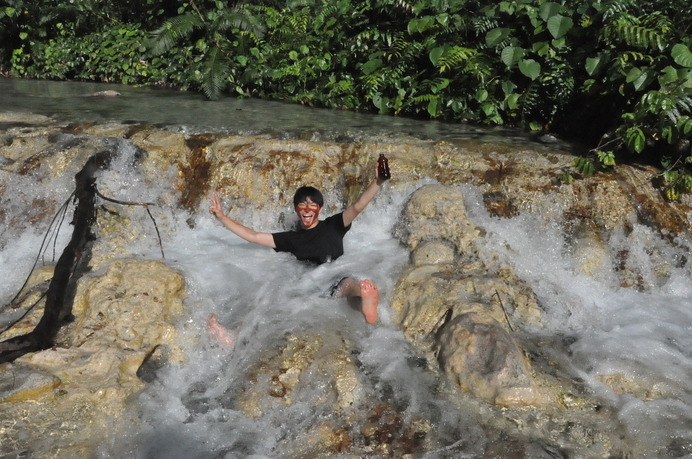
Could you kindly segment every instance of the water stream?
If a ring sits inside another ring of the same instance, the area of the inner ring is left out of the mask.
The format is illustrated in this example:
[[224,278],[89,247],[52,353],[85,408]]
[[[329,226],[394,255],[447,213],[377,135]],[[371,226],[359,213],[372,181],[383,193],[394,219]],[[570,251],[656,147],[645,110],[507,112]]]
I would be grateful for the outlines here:
[[[390,234],[409,192],[386,188],[357,221],[345,240],[347,254],[335,262],[310,269],[287,256],[243,242],[202,211],[194,229],[187,225],[184,211],[171,209],[159,217],[166,248],[166,262],[185,273],[192,300],[181,328],[187,363],[170,367],[137,399],[142,413],[127,438],[116,437],[100,446],[101,457],[189,458],[194,457],[279,457],[284,439],[298,437],[306,426],[328,421],[331,414],[313,410],[311,400],[323,394],[323,388],[310,386],[292,406],[253,420],[224,404],[262,348],[291,332],[312,330],[330,339],[346,339],[357,344],[359,360],[372,380],[365,388],[374,394],[386,393],[404,407],[407,416],[437,419],[439,456],[430,453],[429,457],[477,457],[487,442],[473,414],[450,408],[427,373],[422,371],[401,332],[391,323],[387,304],[397,277],[409,255]],[[591,392],[615,408],[626,430],[651,448],[642,457],[655,451],[668,457],[689,457],[692,441],[692,264],[688,262],[690,241],[681,237],[671,243],[644,226],[634,224],[632,232],[616,234],[608,242],[609,266],[615,266],[619,251],[626,248],[645,289],[621,288],[619,278],[610,267],[592,278],[581,273],[560,225],[548,226],[536,216],[526,215],[501,220],[487,215],[479,189],[464,185],[465,203],[472,221],[488,233],[479,256],[502,257],[533,289],[545,309],[545,329],[535,332],[570,337],[569,351],[555,355],[575,379],[581,379]],[[230,100],[211,103],[193,95],[168,91],[84,84],[0,80],[0,106],[3,111],[30,111],[76,121],[137,120],[191,132],[208,130],[255,134],[283,132],[288,136],[326,137],[339,135],[436,138],[500,138],[519,143],[529,142],[525,136],[511,131],[489,131],[459,126],[307,108],[269,102]],[[380,325],[367,326],[360,315],[337,300],[326,300],[321,294],[334,278],[346,273],[375,280],[383,293]],[[18,234],[2,227],[0,300],[11,298],[32,262],[43,235],[39,229]],[[597,378],[614,372],[653,382],[650,390],[660,395],[649,400],[616,394]],[[112,188],[144,200],[160,190],[144,187],[138,177],[116,165],[101,179]],[[205,320],[211,312],[239,335],[236,351],[229,352],[205,334]],[[243,219],[258,230],[278,230],[277,214],[291,209],[278,208],[261,210],[243,209]],[[153,238],[145,238],[131,248],[136,257],[161,258]],[[44,183],[36,194],[61,194],[72,185],[67,177],[64,183]],[[124,94],[115,98],[93,98],[87,94],[113,88]],[[657,273],[657,260],[665,260],[670,270],[664,281]],[[17,178],[18,189],[26,186]]]

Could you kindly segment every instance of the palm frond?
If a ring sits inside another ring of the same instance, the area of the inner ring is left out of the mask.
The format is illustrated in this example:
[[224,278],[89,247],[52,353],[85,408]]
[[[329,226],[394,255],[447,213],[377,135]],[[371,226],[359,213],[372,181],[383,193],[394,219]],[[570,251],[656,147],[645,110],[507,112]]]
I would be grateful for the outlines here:
[[230,9],[223,12],[218,21],[218,31],[224,31],[232,28],[236,28],[253,34],[259,37],[263,36],[266,29],[257,16],[238,10]]
[[160,54],[172,48],[177,41],[190,36],[194,30],[202,28],[204,24],[199,16],[191,11],[182,15],[169,19],[158,29],[151,34],[150,50],[155,54]]
[[218,99],[226,86],[228,77],[230,73],[228,62],[221,50],[217,46],[210,49],[205,58],[202,69],[202,79],[201,86],[203,91],[208,98],[212,100]]

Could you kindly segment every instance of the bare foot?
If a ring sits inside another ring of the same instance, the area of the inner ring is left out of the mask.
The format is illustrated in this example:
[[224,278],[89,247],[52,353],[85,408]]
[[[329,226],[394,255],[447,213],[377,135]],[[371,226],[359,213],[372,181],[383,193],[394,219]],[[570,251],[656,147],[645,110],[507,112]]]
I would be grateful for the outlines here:
[[376,323],[377,319],[377,311],[379,300],[379,292],[375,284],[369,280],[364,280],[359,282],[360,290],[360,295],[362,299],[362,312],[367,323],[372,324]]
[[208,319],[207,324],[210,332],[213,337],[223,345],[228,348],[233,349],[235,345],[235,338],[234,334],[224,327],[218,323],[217,317],[213,314],[211,314]]

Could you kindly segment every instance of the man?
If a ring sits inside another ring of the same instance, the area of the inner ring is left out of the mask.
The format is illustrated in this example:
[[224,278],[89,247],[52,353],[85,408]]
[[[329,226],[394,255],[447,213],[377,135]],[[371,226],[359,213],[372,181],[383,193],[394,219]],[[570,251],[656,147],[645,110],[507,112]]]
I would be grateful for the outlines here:
[[[218,195],[209,196],[211,201],[210,212],[228,229],[246,241],[272,248],[276,251],[292,252],[298,259],[318,264],[334,260],[343,254],[343,238],[354,220],[374,198],[385,180],[378,177],[372,181],[355,202],[343,211],[320,222],[319,215],[324,204],[322,194],[314,187],[300,187],[294,196],[294,208],[298,217],[300,228],[296,231],[274,233],[258,232],[243,225],[224,214]],[[330,288],[331,295],[360,300],[359,308],[368,324],[376,323],[379,294],[377,287],[371,280],[358,281],[351,277],[345,277]],[[219,332],[219,326],[213,315],[208,323],[212,331]]]

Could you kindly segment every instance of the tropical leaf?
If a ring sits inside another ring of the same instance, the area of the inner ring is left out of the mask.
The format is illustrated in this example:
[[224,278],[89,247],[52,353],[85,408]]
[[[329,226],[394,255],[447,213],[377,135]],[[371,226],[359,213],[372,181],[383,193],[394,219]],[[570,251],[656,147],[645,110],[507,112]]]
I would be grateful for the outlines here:
[[501,57],[502,62],[509,68],[513,67],[515,65],[524,57],[525,51],[523,48],[516,46],[507,46],[502,50]]
[[540,6],[539,12],[540,18],[547,22],[554,16],[558,14],[561,8],[560,4],[553,2],[546,2]]
[[477,50],[458,46],[452,46],[444,49],[442,54],[436,60],[436,64],[442,72],[459,68],[463,62],[468,61],[473,56],[477,54]]
[[541,66],[538,62],[533,59],[525,59],[519,62],[519,68],[521,73],[533,80],[535,80],[539,75],[541,71]]
[[508,28],[495,28],[487,32],[485,40],[488,47],[492,48],[496,46],[506,39],[509,35],[511,30]]
[[623,21],[619,21],[615,25],[604,28],[604,36],[609,40],[616,42],[620,42],[632,47],[638,48],[647,51],[656,50],[660,51],[664,49],[666,45],[666,37],[661,31],[637,25],[630,24]]
[[671,51],[671,55],[675,63],[683,67],[692,68],[692,53],[686,45],[681,43],[677,43],[679,44],[674,45]]
[[596,57],[591,58],[591,57],[586,59],[585,68],[588,74],[591,76],[595,74],[601,66],[603,55],[599,53]]
[[573,26],[573,21],[571,18],[563,16],[558,14],[553,16],[549,19],[547,23],[549,31],[554,38],[558,39],[564,36]]

